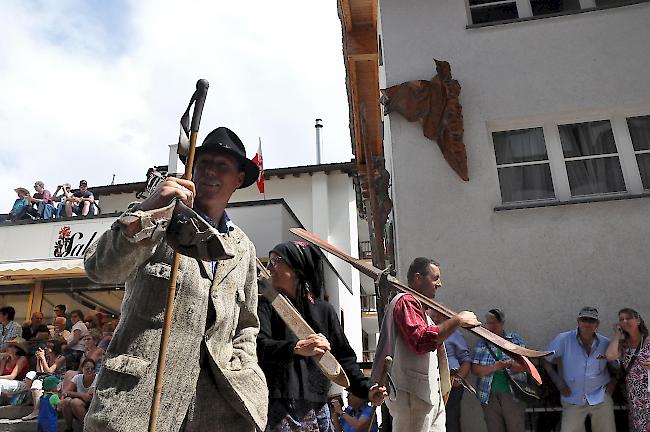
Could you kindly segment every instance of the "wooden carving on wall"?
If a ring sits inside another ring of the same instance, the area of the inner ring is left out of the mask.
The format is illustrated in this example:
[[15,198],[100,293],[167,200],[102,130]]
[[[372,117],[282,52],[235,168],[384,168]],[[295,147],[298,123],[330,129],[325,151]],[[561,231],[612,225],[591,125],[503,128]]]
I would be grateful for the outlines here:
[[410,81],[382,90],[382,101],[385,115],[395,112],[399,113],[410,122],[422,121],[423,134],[428,139],[436,141],[442,152],[445,159],[462,180],[468,181],[467,158],[465,146],[463,140],[463,123],[462,108],[459,101],[461,87],[458,81],[452,78],[450,63],[434,59],[437,73],[430,81],[420,80]]

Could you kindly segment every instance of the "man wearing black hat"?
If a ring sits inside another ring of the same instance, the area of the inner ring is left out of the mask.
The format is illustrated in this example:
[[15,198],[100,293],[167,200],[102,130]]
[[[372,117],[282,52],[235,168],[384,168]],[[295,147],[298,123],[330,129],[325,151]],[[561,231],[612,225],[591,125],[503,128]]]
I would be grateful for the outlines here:
[[[125,296],[122,308],[122,318],[109,347],[93,400],[85,420],[85,431],[147,430],[154,385],[163,318],[174,250],[181,252],[177,286],[157,431],[193,430],[232,431],[252,431],[265,428],[269,395],[264,376],[257,362],[255,339],[258,333],[256,259],[254,246],[241,229],[230,221],[224,209],[236,189],[250,186],[258,177],[258,167],[246,157],[244,145],[232,131],[222,126],[211,132],[196,150],[193,181],[169,178],[146,200],[133,206],[86,252],[85,265],[88,276],[96,282],[125,282]],[[197,227],[195,235],[187,231],[187,227]]]

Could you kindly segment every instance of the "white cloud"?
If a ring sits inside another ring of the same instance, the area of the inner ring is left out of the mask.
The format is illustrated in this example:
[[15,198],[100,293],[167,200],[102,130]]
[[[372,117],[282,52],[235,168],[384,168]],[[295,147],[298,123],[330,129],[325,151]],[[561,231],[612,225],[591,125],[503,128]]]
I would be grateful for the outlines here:
[[345,79],[341,50],[341,35],[335,2],[288,0],[281,2],[254,2],[196,1],[192,2],[134,1],[126,5],[124,14],[98,15],[77,1],[32,3],[19,1],[0,3],[0,19],[5,41],[0,47],[0,124],[2,131],[0,162],[0,212],[8,211],[14,198],[13,188],[20,185],[31,188],[33,181],[41,178],[52,191],[62,181],[76,182],[85,177],[91,186],[108,184],[115,172],[117,182],[141,181],[148,166],[167,163],[167,145],[176,140],[179,120],[198,78],[209,79],[210,87],[202,121],[200,139],[217,125],[226,125],[238,133],[246,145],[250,157],[255,152],[258,135],[262,137],[266,167],[274,167],[313,163],[315,159],[313,119],[324,118],[324,163],[351,159]]

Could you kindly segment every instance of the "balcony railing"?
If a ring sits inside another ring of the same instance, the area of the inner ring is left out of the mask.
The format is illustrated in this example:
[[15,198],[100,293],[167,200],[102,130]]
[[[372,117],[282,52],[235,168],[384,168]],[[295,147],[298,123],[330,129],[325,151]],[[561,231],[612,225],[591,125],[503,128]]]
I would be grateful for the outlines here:
[[374,294],[372,295],[361,295],[361,311],[364,312],[377,312],[376,300],[376,296]]
[[372,259],[371,241],[359,241],[359,258],[362,259]]

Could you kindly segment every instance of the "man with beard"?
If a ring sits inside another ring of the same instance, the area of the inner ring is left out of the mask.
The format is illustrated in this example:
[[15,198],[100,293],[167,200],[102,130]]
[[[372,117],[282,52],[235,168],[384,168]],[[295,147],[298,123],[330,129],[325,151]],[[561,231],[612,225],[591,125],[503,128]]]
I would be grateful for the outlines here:
[[[387,308],[377,348],[376,358],[383,360],[387,354],[394,358],[391,375],[397,394],[388,398],[386,402],[393,420],[393,429],[397,431],[427,432],[432,431],[445,431],[445,408],[443,397],[451,388],[446,355],[444,350],[443,341],[460,327],[470,328],[480,325],[474,313],[467,311],[461,312],[437,326],[427,314],[424,306],[410,294],[401,293],[394,297]],[[441,284],[440,265],[430,258],[419,257],[414,260],[408,269],[407,278],[409,287],[432,300]],[[376,361],[377,366],[373,373],[373,377],[381,376],[383,371],[383,362]]]
[[[180,256],[176,294],[157,427],[157,431],[252,431],[265,428],[268,398],[266,382],[257,362],[255,341],[258,333],[256,259],[254,246],[241,229],[234,225],[225,212],[230,197],[237,189],[251,185],[258,177],[258,167],[246,157],[244,145],[233,131],[220,127],[211,132],[196,150],[193,181],[169,178],[146,200],[132,207],[86,252],[85,265],[88,276],[98,283],[126,283],[121,319],[107,352],[94,397],[85,420],[85,431],[142,431],[147,429],[154,386],[163,319],[174,253],[170,244],[177,244],[171,229],[175,220],[167,227],[175,199],[195,209],[194,221],[208,224],[208,232],[214,232],[223,248],[218,259],[207,260],[202,256]],[[188,212],[177,201],[175,218]]]

